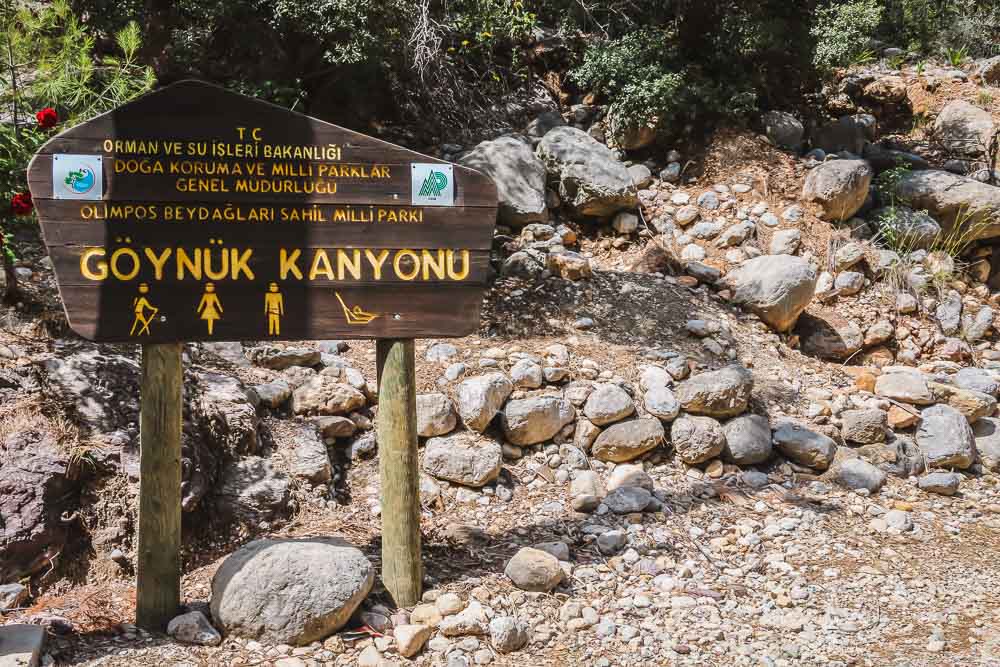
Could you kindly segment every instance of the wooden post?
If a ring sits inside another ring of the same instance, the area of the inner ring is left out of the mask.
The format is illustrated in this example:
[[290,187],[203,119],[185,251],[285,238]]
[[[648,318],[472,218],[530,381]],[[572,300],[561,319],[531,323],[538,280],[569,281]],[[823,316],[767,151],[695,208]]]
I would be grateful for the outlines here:
[[142,355],[142,378],[140,392],[140,484],[136,624],[151,631],[163,631],[170,619],[176,615],[180,604],[181,486],[182,370],[182,343],[143,344]]
[[397,606],[408,607],[419,603],[422,593],[422,573],[420,529],[420,512],[417,442],[414,343],[413,339],[386,339],[377,341],[377,377],[378,389],[377,436],[381,486],[382,546],[382,580]]

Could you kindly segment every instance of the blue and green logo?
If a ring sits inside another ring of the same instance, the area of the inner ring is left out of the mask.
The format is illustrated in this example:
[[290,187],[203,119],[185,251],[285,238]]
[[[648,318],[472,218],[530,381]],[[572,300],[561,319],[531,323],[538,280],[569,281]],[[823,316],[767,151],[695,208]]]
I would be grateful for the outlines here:
[[88,167],[82,166],[68,172],[65,178],[65,186],[72,192],[78,194],[84,194],[91,191],[94,187],[96,180],[94,172]]

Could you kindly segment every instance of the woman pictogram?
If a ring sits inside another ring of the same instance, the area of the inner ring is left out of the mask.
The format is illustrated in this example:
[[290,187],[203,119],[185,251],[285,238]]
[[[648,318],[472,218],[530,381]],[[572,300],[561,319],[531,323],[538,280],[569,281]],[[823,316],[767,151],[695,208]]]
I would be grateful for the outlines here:
[[205,286],[205,293],[201,300],[197,310],[201,318],[207,322],[208,334],[212,335],[215,320],[220,319],[223,309],[220,302],[213,283],[207,283]]

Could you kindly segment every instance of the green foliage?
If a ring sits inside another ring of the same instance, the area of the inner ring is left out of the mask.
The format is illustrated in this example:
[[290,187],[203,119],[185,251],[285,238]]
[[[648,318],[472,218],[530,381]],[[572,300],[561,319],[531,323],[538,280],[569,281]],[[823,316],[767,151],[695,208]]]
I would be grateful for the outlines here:
[[817,41],[815,50],[814,63],[822,72],[853,63],[867,48],[870,41],[875,35],[882,18],[883,6],[876,0],[853,0],[842,4],[835,4],[817,11],[815,24],[811,32]]
[[944,55],[947,62],[955,67],[961,66],[965,61],[967,57],[967,46],[963,46],[958,48],[954,48],[946,47],[944,50]]

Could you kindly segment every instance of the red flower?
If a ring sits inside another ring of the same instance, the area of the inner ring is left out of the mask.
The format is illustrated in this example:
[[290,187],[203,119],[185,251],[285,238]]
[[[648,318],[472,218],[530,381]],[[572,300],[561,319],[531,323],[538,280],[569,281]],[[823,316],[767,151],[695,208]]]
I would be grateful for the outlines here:
[[11,200],[11,208],[14,214],[18,216],[25,216],[30,214],[33,209],[33,204],[30,192],[23,192],[13,196]]
[[58,116],[56,111],[50,107],[46,107],[37,112],[36,115],[38,126],[43,129],[48,129],[54,127],[58,122]]

